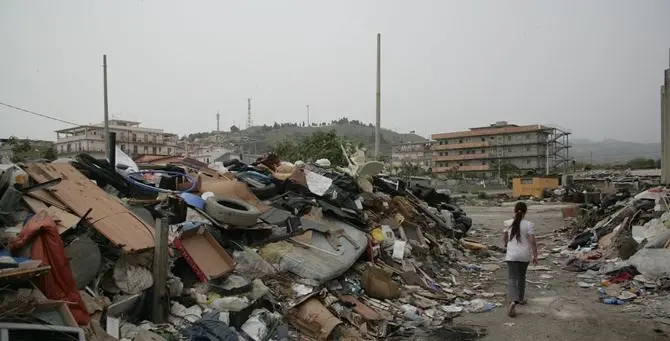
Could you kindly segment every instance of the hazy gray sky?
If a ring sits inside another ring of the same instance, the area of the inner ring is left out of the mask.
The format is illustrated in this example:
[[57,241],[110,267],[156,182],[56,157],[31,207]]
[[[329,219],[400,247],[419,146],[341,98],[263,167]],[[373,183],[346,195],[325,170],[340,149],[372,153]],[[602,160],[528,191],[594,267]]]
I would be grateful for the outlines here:
[[[660,140],[660,88],[663,70],[668,67],[670,40],[670,1],[666,0],[456,1],[343,0],[339,1],[290,0],[224,1],[102,1],[0,0],[0,101],[82,124],[103,121],[102,74],[102,54],[108,54],[110,112],[116,117],[141,121],[143,125],[181,134],[215,129],[215,113],[220,110],[222,128],[246,125],[247,97],[253,97],[253,119],[256,124],[306,120],[306,104],[311,104],[312,121],[328,121],[343,116],[368,122],[374,122],[376,33],[382,33],[382,126],[403,132],[414,130],[423,135],[485,125],[501,119],[520,124],[548,123],[571,129],[575,137],[600,139],[604,137],[652,143]],[[54,131],[67,125],[0,107],[0,135],[55,139]]]

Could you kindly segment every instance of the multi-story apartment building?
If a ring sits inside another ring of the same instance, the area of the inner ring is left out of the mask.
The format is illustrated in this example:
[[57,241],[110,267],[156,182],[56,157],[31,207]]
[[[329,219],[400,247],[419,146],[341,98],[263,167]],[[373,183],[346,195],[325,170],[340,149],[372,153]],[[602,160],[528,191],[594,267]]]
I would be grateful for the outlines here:
[[467,173],[487,177],[497,176],[501,168],[507,165],[513,165],[523,171],[534,170],[545,174],[547,166],[551,169],[567,160],[567,156],[558,155],[563,151],[567,154],[567,136],[570,132],[564,132],[558,128],[541,125],[528,125],[520,126],[501,121],[486,127],[471,128],[467,131],[433,134],[433,163],[432,172],[437,175],[449,172]]
[[[179,138],[176,134],[166,133],[161,129],[140,127],[140,122],[111,119],[109,123],[109,132],[116,132],[116,146],[131,156],[146,154],[157,155],[178,155],[177,143]],[[57,137],[55,144],[56,151],[59,156],[66,157],[73,156],[80,153],[86,153],[100,158],[105,156],[104,122],[99,124],[79,126],[56,131]]]
[[413,142],[397,144],[392,147],[391,164],[392,168],[396,168],[400,167],[404,164],[408,164],[419,167],[425,170],[429,170],[432,166],[432,158],[431,141],[421,141],[419,142]]

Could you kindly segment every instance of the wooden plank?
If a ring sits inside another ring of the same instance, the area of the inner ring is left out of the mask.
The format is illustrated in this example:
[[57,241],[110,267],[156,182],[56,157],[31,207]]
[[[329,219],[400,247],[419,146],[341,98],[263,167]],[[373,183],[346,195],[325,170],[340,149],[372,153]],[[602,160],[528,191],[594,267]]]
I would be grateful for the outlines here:
[[46,204],[39,200],[35,199],[31,197],[28,197],[24,195],[22,198],[23,200],[34,213],[36,213],[43,210],[47,210],[49,208]]
[[30,197],[37,199],[51,206],[55,206],[59,208],[64,210],[68,210],[67,206],[60,201],[45,189],[34,191],[24,194]]
[[125,251],[130,252],[148,249],[154,247],[154,229],[133,214],[119,201],[111,197],[72,166],[68,164],[30,164],[25,167],[25,171],[36,181],[42,182],[61,177],[63,182],[49,189],[53,196],[66,205],[76,216],[83,216],[89,208],[93,210],[89,215],[89,223],[112,243],[121,247]]
[[71,228],[79,222],[80,218],[79,217],[54,206],[52,206],[45,209],[54,220],[57,224],[57,227],[60,234]]

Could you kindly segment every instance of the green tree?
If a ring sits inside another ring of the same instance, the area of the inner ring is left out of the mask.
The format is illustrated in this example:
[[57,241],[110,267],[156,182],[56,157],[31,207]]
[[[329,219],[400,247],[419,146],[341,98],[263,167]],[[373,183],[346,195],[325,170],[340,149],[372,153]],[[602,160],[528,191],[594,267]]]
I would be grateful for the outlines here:
[[57,158],[57,154],[55,148],[48,148],[43,152],[42,157],[43,158],[48,160],[51,161],[55,160]]
[[233,133],[237,133],[241,131],[240,130],[237,126],[233,125],[230,127],[230,131]]
[[294,161],[301,160],[305,162],[313,162],[319,159],[324,158],[328,159],[333,166],[347,166],[348,163],[342,152],[341,145],[347,147],[349,153],[353,149],[351,144],[338,137],[334,130],[329,132],[318,131],[307,137],[301,138],[286,138],[276,143],[272,150],[283,160],[294,162]]
[[631,160],[626,163],[626,166],[631,169],[651,169],[656,168],[656,162],[654,159],[640,158],[636,158]]

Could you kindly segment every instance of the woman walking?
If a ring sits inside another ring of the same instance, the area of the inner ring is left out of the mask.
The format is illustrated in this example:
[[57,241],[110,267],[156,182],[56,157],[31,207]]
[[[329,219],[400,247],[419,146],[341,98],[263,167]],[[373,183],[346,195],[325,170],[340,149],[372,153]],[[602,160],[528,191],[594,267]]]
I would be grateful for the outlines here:
[[506,248],[506,253],[505,260],[508,266],[508,314],[511,318],[516,316],[516,304],[525,305],[526,301],[524,297],[525,293],[526,277],[526,273],[528,266],[531,260],[535,266],[538,262],[537,249],[534,228],[534,224],[529,221],[524,219],[527,211],[527,205],[522,202],[518,202],[514,208],[514,218],[504,222],[505,230],[504,237],[504,241]]

